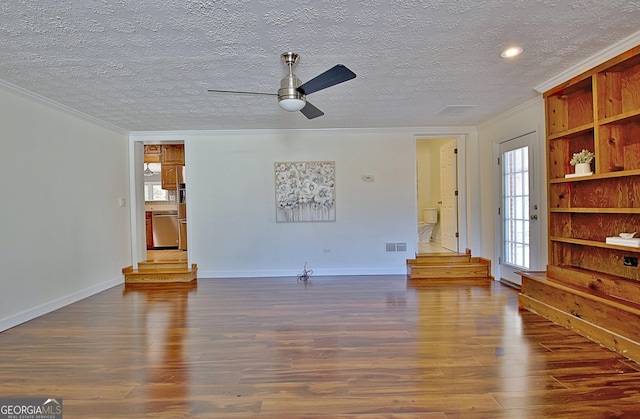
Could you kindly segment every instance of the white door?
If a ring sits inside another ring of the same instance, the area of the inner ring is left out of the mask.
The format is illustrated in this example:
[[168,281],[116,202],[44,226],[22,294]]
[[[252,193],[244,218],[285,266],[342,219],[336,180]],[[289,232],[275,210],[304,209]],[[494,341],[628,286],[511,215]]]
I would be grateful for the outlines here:
[[456,140],[451,140],[440,147],[440,162],[441,202],[440,214],[441,232],[441,246],[447,249],[458,253],[458,218],[457,214],[458,206],[457,173],[457,157]]
[[534,152],[536,141],[536,133],[530,133],[501,143],[498,148],[500,156],[498,160],[501,186],[501,201],[498,208],[501,230],[501,245],[499,261],[499,275],[501,280],[521,285],[521,277],[516,272],[530,269],[536,256],[537,242],[539,236],[537,218],[538,203],[537,190],[534,180]]

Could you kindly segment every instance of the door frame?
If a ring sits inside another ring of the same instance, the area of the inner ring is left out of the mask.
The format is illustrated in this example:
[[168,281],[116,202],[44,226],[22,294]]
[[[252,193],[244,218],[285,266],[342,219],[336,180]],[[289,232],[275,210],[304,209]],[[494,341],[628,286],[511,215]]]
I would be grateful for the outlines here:
[[[467,228],[467,187],[466,170],[467,162],[466,153],[469,134],[452,133],[440,132],[441,133],[419,134],[414,134],[414,164],[417,165],[415,155],[417,147],[417,140],[434,140],[451,139],[456,141],[457,151],[457,179],[458,201],[457,215],[458,219],[458,252],[464,252],[469,246]],[[416,193],[414,205],[415,211],[414,223],[417,223],[418,218],[417,199]],[[415,178],[414,181],[414,190],[417,190],[417,167],[414,167]],[[416,227],[415,240],[415,249],[417,249],[419,241],[418,232]]]
[[[131,255],[132,265],[135,270],[138,266],[138,263],[146,260],[146,234],[145,211],[144,188],[144,177],[142,173],[144,168],[144,144],[184,144],[185,152],[185,164],[187,172],[189,171],[188,140],[188,136],[169,133],[132,133],[129,137],[129,144],[130,196],[131,242]],[[189,242],[189,231],[187,231],[187,242]],[[190,259],[190,251],[187,255],[188,262]],[[187,248],[190,248],[189,243],[187,243]],[[189,230],[189,224],[187,224],[187,230]]]

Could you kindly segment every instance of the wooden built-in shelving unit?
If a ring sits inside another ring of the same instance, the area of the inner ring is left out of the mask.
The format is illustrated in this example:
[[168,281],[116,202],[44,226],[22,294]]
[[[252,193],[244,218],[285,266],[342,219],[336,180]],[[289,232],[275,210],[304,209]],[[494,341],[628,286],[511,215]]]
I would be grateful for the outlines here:
[[[524,272],[520,306],[552,319],[640,362],[640,333],[635,325],[640,323],[640,268],[623,263],[626,258],[640,258],[640,248],[606,243],[606,238],[616,236],[622,232],[640,232],[640,50],[639,46],[544,93],[546,110],[549,229],[548,234],[549,245],[548,266],[546,272]],[[585,149],[595,152],[591,176],[565,177],[573,172],[569,162],[573,154]]]

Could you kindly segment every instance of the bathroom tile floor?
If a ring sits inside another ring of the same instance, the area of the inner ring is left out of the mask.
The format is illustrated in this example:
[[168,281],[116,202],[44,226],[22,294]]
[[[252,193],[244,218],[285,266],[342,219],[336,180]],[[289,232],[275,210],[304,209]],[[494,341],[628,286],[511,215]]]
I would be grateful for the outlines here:
[[418,252],[421,253],[444,253],[449,252],[453,253],[452,251],[444,248],[439,244],[441,243],[433,242],[420,242],[418,245]]

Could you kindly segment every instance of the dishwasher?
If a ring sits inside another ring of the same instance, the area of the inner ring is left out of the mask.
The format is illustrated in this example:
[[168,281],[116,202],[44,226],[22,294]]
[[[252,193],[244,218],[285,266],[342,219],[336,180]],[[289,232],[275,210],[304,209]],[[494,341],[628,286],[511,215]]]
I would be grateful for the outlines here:
[[153,240],[154,248],[177,248],[179,243],[179,230],[178,217],[177,213],[170,213],[154,212],[153,215],[152,222]]

